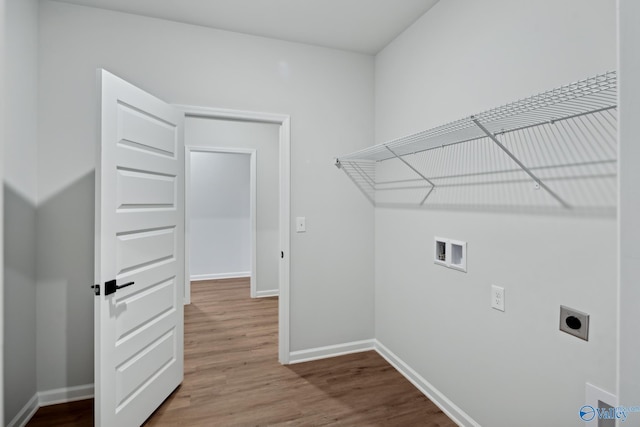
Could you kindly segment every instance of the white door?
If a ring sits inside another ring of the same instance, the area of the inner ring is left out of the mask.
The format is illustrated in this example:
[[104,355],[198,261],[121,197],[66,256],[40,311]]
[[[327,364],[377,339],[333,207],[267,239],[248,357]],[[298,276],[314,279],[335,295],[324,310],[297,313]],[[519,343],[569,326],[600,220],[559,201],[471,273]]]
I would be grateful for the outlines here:
[[183,114],[169,105],[101,69],[101,149],[96,174],[96,282],[100,288],[95,300],[95,425],[104,427],[140,425],[183,380],[184,194]]

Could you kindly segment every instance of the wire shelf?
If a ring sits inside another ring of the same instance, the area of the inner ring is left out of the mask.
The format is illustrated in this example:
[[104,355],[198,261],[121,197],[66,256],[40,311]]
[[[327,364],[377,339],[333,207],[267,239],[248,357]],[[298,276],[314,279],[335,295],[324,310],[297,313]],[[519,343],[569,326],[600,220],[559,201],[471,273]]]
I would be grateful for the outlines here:
[[[543,190],[544,196],[538,195],[523,201],[524,205],[559,206],[563,208],[616,206],[609,193],[615,194],[616,154],[617,106],[617,76],[614,70],[523,99],[453,122],[336,158],[336,165],[346,173],[374,205],[399,203],[405,205],[434,206],[443,195],[434,196],[434,192],[453,187],[475,187],[474,192],[466,191],[467,203],[478,204],[478,186],[502,184],[503,190],[518,183],[534,184],[534,188]],[[492,193],[493,205],[509,204],[514,194],[497,198]],[[405,196],[388,196],[392,190]],[[457,198],[455,204],[466,203],[464,199]],[[580,188],[579,181],[584,183],[585,188]],[[594,191],[595,187],[607,190]]]

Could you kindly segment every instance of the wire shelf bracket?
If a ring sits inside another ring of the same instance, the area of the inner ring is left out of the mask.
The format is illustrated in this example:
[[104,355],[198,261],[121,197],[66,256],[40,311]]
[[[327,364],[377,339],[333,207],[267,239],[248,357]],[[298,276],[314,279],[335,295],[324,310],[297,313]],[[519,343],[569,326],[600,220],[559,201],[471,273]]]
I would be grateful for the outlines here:
[[429,184],[431,187],[426,195],[419,205],[423,206],[429,196],[434,190],[436,185],[428,178],[421,173],[404,159],[396,154],[392,149],[387,146],[384,147],[392,153],[394,157],[398,159]]
[[473,116],[471,117],[472,122],[482,130],[486,135],[489,138],[506,154],[528,175],[533,179],[537,187],[538,188],[542,188],[546,191],[563,206],[566,208],[571,208],[571,206],[552,190],[525,165],[506,147]]

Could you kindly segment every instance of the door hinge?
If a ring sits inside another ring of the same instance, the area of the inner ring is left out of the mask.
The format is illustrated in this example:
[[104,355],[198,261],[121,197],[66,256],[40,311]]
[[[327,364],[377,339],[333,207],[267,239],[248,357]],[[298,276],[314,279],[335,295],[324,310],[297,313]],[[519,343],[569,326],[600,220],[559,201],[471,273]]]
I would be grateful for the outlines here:
[[94,294],[96,295],[100,295],[100,285],[98,284],[94,284],[96,285],[91,285],[91,288],[94,289]]
[[284,257],[284,253],[285,252],[281,251],[281,259],[285,258]]

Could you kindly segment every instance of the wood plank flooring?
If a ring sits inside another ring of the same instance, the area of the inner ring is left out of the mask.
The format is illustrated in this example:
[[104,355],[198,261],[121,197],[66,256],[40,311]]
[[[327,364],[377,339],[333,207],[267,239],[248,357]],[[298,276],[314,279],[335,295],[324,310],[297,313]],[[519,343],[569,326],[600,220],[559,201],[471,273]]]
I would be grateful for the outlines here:
[[[277,298],[249,299],[249,280],[222,280],[192,283],[192,304],[185,307],[185,377],[183,383],[146,422],[146,426],[249,426],[298,425],[311,426],[334,425],[357,426],[417,426],[450,427],[456,425],[374,351],[286,366],[280,365],[277,360]],[[92,426],[92,400],[41,408],[27,426]]]

